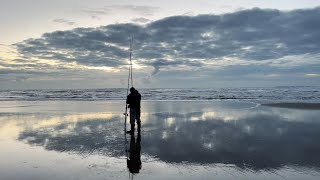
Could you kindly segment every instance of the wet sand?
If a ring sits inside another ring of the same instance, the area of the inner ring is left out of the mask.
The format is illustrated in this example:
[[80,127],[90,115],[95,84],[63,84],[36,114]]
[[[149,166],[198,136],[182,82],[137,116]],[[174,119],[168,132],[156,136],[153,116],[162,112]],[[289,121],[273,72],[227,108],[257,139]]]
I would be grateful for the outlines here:
[[320,110],[320,103],[272,103],[268,104],[262,104],[266,106],[267,106],[283,108],[290,108],[297,109],[314,110]]
[[142,102],[142,123],[140,140],[136,131],[134,136],[124,135],[124,103],[120,101],[92,102],[69,101],[15,102],[1,102],[0,109],[0,171],[1,179],[9,180],[18,179],[67,179],[129,179],[130,171],[126,155],[126,149],[132,152],[131,159],[139,163],[130,163],[135,167],[134,179],[237,179],[308,179],[315,180],[320,178],[320,130],[319,111],[312,111],[305,109],[280,108],[268,106],[258,106],[254,103],[225,101],[148,101]]

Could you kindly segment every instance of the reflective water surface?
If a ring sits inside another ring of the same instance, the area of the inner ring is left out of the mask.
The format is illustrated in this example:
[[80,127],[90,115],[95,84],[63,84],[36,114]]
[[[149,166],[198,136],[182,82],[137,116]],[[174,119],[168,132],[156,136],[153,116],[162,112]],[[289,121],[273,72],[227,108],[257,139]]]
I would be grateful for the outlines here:
[[124,135],[124,103],[119,101],[97,102],[82,102],[63,101],[59,102],[3,102],[0,106],[0,141],[1,145],[0,154],[0,179],[127,179],[131,178],[138,179],[235,179],[320,179],[320,114],[319,110],[303,110],[258,106],[252,103],[225,101],[151,101],[142,103],[142,121],[141,134],[136,129],[135,136]]

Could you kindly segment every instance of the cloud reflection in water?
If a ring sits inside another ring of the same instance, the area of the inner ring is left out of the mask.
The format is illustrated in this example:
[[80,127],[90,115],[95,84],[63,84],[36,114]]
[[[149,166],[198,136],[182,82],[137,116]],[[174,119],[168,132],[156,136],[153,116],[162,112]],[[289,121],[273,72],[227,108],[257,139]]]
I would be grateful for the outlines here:
[[[303,117],[308,120],[302,119],[298,121],[294,119],[288,119],[288,114],[284,111],[281,113],[269,110],[271,108],[261,108],[245,113],[239,113],[237,117],[232,113],[228,113],[227,109],[221,114],[220,110],[213,112],[202,111],[186,113],[174,112],[156,112],[145,115],[148,120],[142,125],[142,136],[141,143],[143,156],[154,157],[161,161],[172,163],[213,164],[232,164],[241,169],[264,170],[270,170],[279,169],[285,166],[292,166],[305,167],[319,169],[320,165],[320,144],[318,140],[320,136],[320,123],[315,121],[311,121],[307,111],[298,111],[302,113],[297,117]],[[116,115],[103,118],[85,120],[77,122],[62,122],[58,125],[27,129],[20,134],[18,139],[26,142],[32,145],[44,146],[46,149],[63,152],[72,152],[84,155],[95,153],[116,157],[124,156],[123,124],[121,115]]]

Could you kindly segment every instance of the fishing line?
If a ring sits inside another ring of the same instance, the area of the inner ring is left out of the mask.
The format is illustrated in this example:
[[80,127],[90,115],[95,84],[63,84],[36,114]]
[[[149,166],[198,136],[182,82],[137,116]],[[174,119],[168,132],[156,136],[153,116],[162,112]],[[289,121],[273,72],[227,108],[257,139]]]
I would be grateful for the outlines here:
[[[130,62],[128,70],[129,72],[128,77],[127,92],[127,96],[129,95],[130,81],[131,79],[131,84],[133,88],[133,79],[132,70],[133,72],[132,63],[132,50],[133,36],[130,35],[130,42],[129,59]],[[128,145],[126,133],[127,131],[126,127],[128,114],[128,106],[126,102],[125,107],[125,111],[124,116],[125,114],[124,130],[125,142],[125,147],[126,157],[128,160],[128,148],[127,143]]]

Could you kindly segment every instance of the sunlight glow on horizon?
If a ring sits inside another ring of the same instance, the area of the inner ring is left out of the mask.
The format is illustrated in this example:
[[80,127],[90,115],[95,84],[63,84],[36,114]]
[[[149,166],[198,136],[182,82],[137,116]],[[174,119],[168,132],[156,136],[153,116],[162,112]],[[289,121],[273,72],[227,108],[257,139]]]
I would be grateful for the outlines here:
[[[129,43],[126,42],[127,34],[134,32],[136,43],[133,47],[133,54],[132,63],[137,84],[148,87],[188,87],[191,83],[195,86],[213,87],[218,86],[251,86],[255,85],[264,86],[288,84],[317,84],[319,80],[319,63],[320,53],[317,42],[311,40],[318,36],[317,26],[313,26],[316,22],[320,5],[320,0],[271,0],[267,2],[252,0],[235,1],[231,0],[218,0],[214,2],[207,0],[197,2],[190,0],[178,0],[173,2],[166,0],[149,2],[142,0],[131,2],[124,0],[120,0],[116,3],[110,0],[103,1],[93,0],[89,2],[80,0],[58,1],[34,0],[33,4],[26,1],[22,2],[15,0],[4,0],[0,10],[0,22],[4,25],[0,33],[6,35],[0,42],[0,89],[23,88],[35,88],[64,87],[68,88],[85,87],[122,87],[126,78],[129,65]],[[303,34],[309,35],[299,37]],[[16,6],[18,1],[20,6]]]

